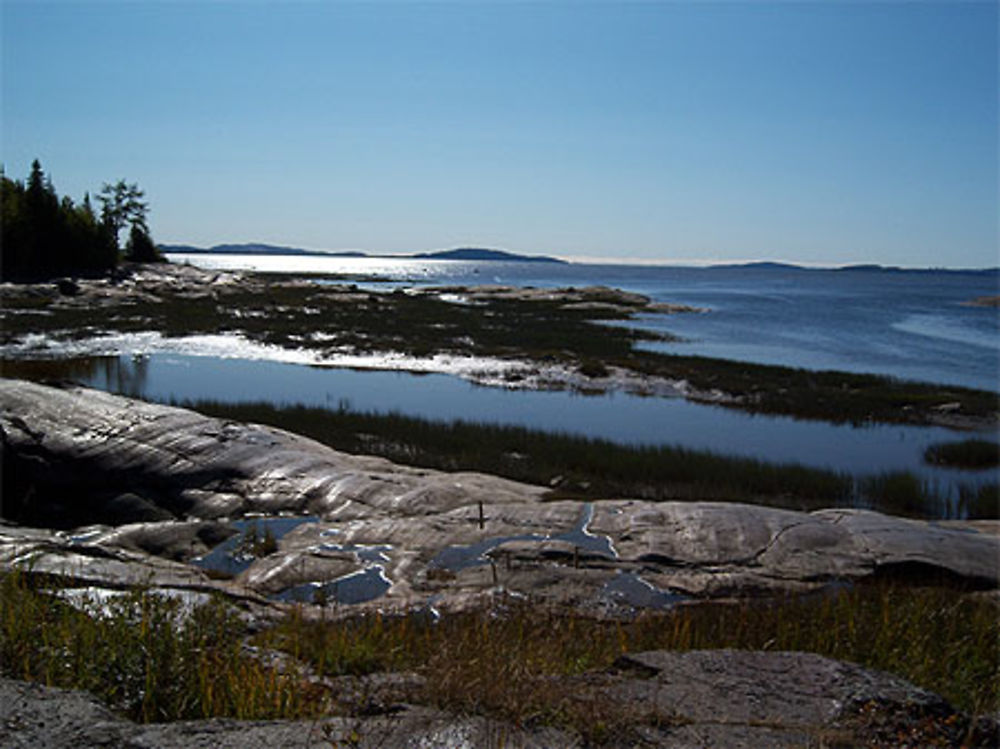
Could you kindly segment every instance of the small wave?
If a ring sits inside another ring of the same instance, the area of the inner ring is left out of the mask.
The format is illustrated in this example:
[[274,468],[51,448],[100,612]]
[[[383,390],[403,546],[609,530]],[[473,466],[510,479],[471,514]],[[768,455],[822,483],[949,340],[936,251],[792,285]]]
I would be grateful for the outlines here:
[[936,339],[945,340],[997,351],[1000,351],[1000,336],[975,329],[943,316],[926,314],[914,314],[899,322],[892,324],[892,328],[899,331]]

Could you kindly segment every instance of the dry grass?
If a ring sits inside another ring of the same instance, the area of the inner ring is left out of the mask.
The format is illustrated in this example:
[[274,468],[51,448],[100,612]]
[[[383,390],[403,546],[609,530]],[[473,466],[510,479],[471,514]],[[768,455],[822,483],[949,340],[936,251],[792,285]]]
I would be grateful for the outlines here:
[[[16,571],[0,576],[0,671],[3,675],[91,691],[135,720],[152,721],[227,716],[250,719],[307,717],[330,711],[329,692],[315,686],[317,677],[360,676],[377,672],[414,672],[423,678],[406,699],[460,714],[481,715],[522,726],[551,725],[571,730],[589,744],[622,737],[644,725],[681,720],[600,698],[613,661],[623,653],[659,649],[679,650],[724,648],[813,652],[894,673],[946,697],[957,708],[977,715],[1000,708],[1000,626],[996,601],[944,588],[918,588],[884,584],[853,587],[828,595],[734,604],[706,604],[641,615],[630,621],[605,621],[523,603],[504,608],[434,618],[419,614],[389,618],[374,614],[337,622],[307,619],[297,610],[279,624],[254,636],[257,647],[282,650],[290,656],[282,671],[247,654],[245,625],[221,602],[199,606],[182,616],[178,604],[147,592],[131,593],[108,605],[102,615],[87,614],[36,588],[34,576]],[[347,705],[347,710],[369,710],[369,706]]]
[[427,677],[423,700],[451,710],[502,716],[516,722],[542,721],[593,729],[610,719],[573,687],[572,678],[605,671],[622,653],[657,649],[680,650],[724,648],[813,652],[894,673],[940,694],[960,708],[977,714],[1000,708],[1000,627],[996,602],[944,588],[918,588],[874,583],[824,596],[685,607],[669,612],[644,614],[631,621],[603,621],[521,603],[509,609],[444,616],[439,622],[420,615],[388,619],[375,615],[336,623],[311,621],[295,615],[261,637],[269,645],[292,651],[323,673],[336,674],[413,669]]

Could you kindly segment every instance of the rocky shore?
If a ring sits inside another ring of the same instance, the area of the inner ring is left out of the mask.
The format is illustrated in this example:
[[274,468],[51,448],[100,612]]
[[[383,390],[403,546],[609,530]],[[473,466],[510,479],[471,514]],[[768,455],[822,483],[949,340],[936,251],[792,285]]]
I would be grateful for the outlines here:
[[[0,379],[0,433],[3,449],[3,523],[0,527],[0,565],[68,584],[62,595],[97,599],[140,585],[187,601],[220,593],[257,623],[280,618],[294,605],[310,616],[351,617],[365,611],[423,611],[435,617],[513,599],[605,618],[633,617],[637,611],[727,599],[815,592],[868,579],[919,577],[995,594],[1000,583],[998,522],[918,522],[861,510],[835,509],[806,513],[727,503],[646,502],[615,497],[591,502],[547,501],[545,488],[469,473],[446,473],[403,466],[381,459],[341,453],[296,435],[264,426],[236,423],[73,386],[57,387]],[[957,713],[941,699],[893,677],[809,654],[700,651],[684,654],[660,652],[630,654],[609,671],[580,675],[574,691],[625,711],[641,705],[643,740],[652,746],[890,745],[900,731],[931,731],[924,740],[994,740],[996,722],[948,717],[956,735],[942,738],[947,717]],[[373,715],[303,724],[221,721],[140,726],[116,718],[87,695],[9,681],[0,681],[0,743],[12,746],[263,746],[295,739],[305,746],[327,746],[363,735],[362,746],[573,746],[580,739],[550,727],[523,728],[485,717],[458,716],[412,705],[391,679],[379,684],[396,708]]]
[[[5,379],[0,382],[0,416],[4,453],[4,516],[22,525],[3,527],[0,556],[8,561],[30,559],[36,571],[69,571],[89,585],[118,584],[143,577],[165,587],[210,588],[267,598],[298,595],[322,585],[336,602],[338,582],[355,605],[402,609],[432,605],[439,609],[462,608],[499,593],[527,595],[540,600],[610,612],[635,602],[816,591],[831,583],[914,573],[949,578],[980,588],[995,589],[1000,581],[1000,538],[978,525],[913,521],[862,510],[832,509],[808,513],[728,503],[652,502],[612,498],[593,502],[545,501],[546,489],[479,474],[430,471],[338,452],[310,440],[269,427],[220,421],[189,411],[76,387],[56,388]],[[267,555],[210,552],[249,530],[275,539]]]

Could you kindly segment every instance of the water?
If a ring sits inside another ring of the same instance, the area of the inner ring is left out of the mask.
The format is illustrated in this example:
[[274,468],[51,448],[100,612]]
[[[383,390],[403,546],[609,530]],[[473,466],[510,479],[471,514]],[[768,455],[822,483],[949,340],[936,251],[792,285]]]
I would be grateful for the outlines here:
[[238,532],[206,554],[191,561],[193,565],[232,577],[238,575],[247,569],[257,558],[250,547],[253,541],[260,541],[269,533],[276,542],[303,523],[319,521],[316,516],[302,516],[298,517],[253,517],[241,520],[230,521],[228,525]]
[[593,506],[587,502],[576,526],[572,530],[558,534],[524,534],[509,536],[497,536],[481,540],[473,544],[464,546],[450,546],[439,552],[430,562],[430,567],[441,568],[454,572],[473,567],[488,564],[488,554],[504,543],[519,541],[539,542],[548,540],[566,542],[585,552],[612,559],[617,559],[618,555],[610,539],[606,536],[599,536],[589,532],[588,527],[593,515]]
[[365,279],[367,286],[499,284],[544,287],[605,284],[645,294],[657,301],[683,303],[711,310],[705,315],[646,316],[637,325],[680,335],[685,341],[661,346],[664,351],[808,368],[878,373],[902,378],[1000,391],[1000,314],[997,309],[965,305],[974,298],[1000,294],[1000,276],[995,272],[960,272],[829,270],[776,267],[693,267],[445,261],[381,258],[334,258],[303,256],[172,255],[172,259],[210,268],[346,274]]
[[454,376],[385,371],[365,371],[236,358],[159,353],[145,356],[98,357],[68,361],[66,374],[61,373],[55,361],[49,376],[67,376],[88,386],[162,402],[208,399],[231,403],[263,401],[279,405],[302,405],[332,409],[344,407],[360,411],[391,412],[437,420],[462,420],[524,427],[606,439],[632,445],[676,445],[775,462],[790,462],[862,475],[892,470],[910,470],[944,487],[957,483],[978,484],[996,475],[923,465],[922,454],[927,445],[962,437],[944,428],[873,424],[864,426],[838,425],[778,416],[755,415],[733,409],[690,402],[681,398],[652,398],[620,393],[585,395],[572,391],[526,391],[478,386]]
[[687,600],[688,596],[659,589],[644,579],[636,573],[619,571],[612,579],[607,582],[601,592],[600,598],[611,603],[637,608],[654,609],[666,609],[671,608],[679,602]]
[[391,586],[391,582],[386,576],[384,567],[380,565],[371,565],[362,570],[349,574],[331,581],[319,581],[306,583],[289,588],[273,596],[274,599],[292,603],[313,603],[323,600],[345,604],[356,604],[376,599],[385,594]]

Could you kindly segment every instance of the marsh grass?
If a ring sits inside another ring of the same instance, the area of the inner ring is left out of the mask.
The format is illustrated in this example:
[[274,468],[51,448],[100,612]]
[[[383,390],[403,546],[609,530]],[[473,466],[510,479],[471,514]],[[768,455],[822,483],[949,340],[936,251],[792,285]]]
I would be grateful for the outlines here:
[[939,443],[929,446],[924,453],[924,459],[928,464],[976,470],[983,470],[1000,466],[1000,444],[994,441],[979,439],[970,439],[955,442]]
[[383,414],[355,411],[343,406],[335,410],[302,406],[276,406],[265,402],[234,404],[211,401],[189,401],[179,404],[209,415],[235,420],[264,423],[307,436],[336,449],[354,453],[373,454],[414,465],[445,470],[473,470],[552,487],[552,498],[625,496],[650,499],[723,499],[764,502],[799,509],[811,509],[850,502],[854,485],[849,475],[794,465],[781,465],[670,446],[627,446],[605,440],[518,427],[458,421],[434,421],[395,413]]
[[335,410],[297,405],[280,406],[264,402],[234,404],[205,400],[181,402],[183,406],[220,418],[263,423],[301,434],[344,452],[378,455],[409,464],[449,471],[472,470],[551,487],[550,498],[578,498],[627,497],[654,500],[714,500],[748,502],[805,511],[836,506],[863,506],[893,514],[925,518],[943,517],[952,514],[997,518],[1000,508],[990,500],[997,488],[960,487],[958,503],[953,503],[935,486],[905,471],[856,478],[847,473],[729,456],[675,446],[631,446],[600,439],[517,427],[460,421],[435,421],[393,413],[357,412],[343,405]]
[[978,487],[960,487],[958,503],[958,513],[972,520],[985,519],[1000,519],[1000,482],[991,482]]
[[112,708],[137,721],[148,722],[224,716],[249,719],[307,717],[321,710],[318,694],[293,672],[281,673],[247,656],[243,651],[244,625],[226,605],[217,601],[183,611],[178,601],[144,591],[135,591],[103,602],[93,599],[84,611],[34,586],[38,579],[26,572],[15,570],[0,574],[0,672],[9,677],[41,682],[47,685],[91,691]]

